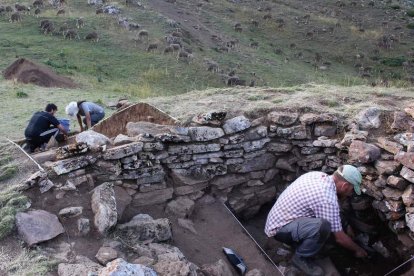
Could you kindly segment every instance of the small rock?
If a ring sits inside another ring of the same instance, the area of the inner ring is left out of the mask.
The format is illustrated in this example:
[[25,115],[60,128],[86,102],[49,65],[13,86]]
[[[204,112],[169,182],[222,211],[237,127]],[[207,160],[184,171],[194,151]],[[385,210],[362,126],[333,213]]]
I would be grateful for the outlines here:
[[89,233],[90,229],[90,223],[89,219],[85,218],[79,218],[77,222],[78,230],[79,234],[82,235],[87,235]]
[[227,113],[223,111],[212,111],[205,113],[197,115],[198,116],[193,117],[192,121],[198,124],[203,125],[210,125],[217,126],[221,125],[226,116]]
[[229,276],[233,275],[232,271],[228,264],[224,261],[221,259],[219,259],[216,263],[210,264],[206,264],[201,267],[201,271],[205,274],[207,275],[222,276]]
[[152,258],[146,256],[142,256],[138,258],[133,261],[132,263],[136,264],[140,264],[146,266],[153,266],[151,265],[155,264],[155,260]]
[[275,111],[268,114],[267,118],[270,122],[284,126],[289,126],[293,124],[297,121],[298,117],[298,114],[296,113],[291,113],[279,112]]
[[180,218],[185,218],[190,217],[194,209],[194,201],[186,197],[180,197],[175,200],[169,202],[166,207],[165,212],[168,214],[174,215]]
[[265,274],[261,271],[258,269],[253,269],[249,271],[244,275],[247,276],[265,276]]
[[136,142],[136,139],[134,137],[130,137],[123,134],[120,134],[116,136],[113,143],[115,145],[113,146],[118,146],[131,143],[134,142]]
[[178,225],[194,234],[197,234],[197,232],[194,226],[194,223],[190,220],[186,219],[178,218]]
[[59,212],[59,216],[65,218],[70,218],[75,217],[81,215],[83,211],[83,207],[66,207],[68,208],[61,209]]
[[379,128],[381,125],[380,114],[381,116],[381,110],[376,107],[370,107],[364,110],[363,110],[358,114],[356,119],[359,126],[362,130]]
[[230,134],[242,131],[250,127],[252,125],[251,124],[250,120],[243,116],[240,116],[233,118],[226,121],[225,122],[223,126],[223,129],[226,134]]
[[414,130],[414,120],[412,120],[412,118],[404,112],[403,112],[398,111],[394,112],[394,120],[391,126],[392,129],[395,130],[400,131],[404,131],[413,132]]
[[131,264],[120,258],[117,259],[111,262],[107,263],[106,267],[101,270],[99,274],[99,276],[120,276],[124,275],[153,276],[157,276],[157,273],[152,269],[148,267],[138,264]]
[[110,247],[101,247],[98,251],[95,257],[102,265],[106,265],[109,262],[117,258],[118,254],[117,251]]

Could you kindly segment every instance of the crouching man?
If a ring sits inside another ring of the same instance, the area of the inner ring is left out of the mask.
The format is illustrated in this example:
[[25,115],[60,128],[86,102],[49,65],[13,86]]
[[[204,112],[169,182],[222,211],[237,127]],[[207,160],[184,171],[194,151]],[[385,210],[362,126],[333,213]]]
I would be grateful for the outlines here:
[[361,174],[354,166],[348,165],[340,166],[331,176],[321,172],[310,172],[303,175],[296,180],[283,191],[272,208],[268,215],[265,228],[266,236],[273,237],[277,240],[295,247],[295,253],[292,259],[292,263],[307,275],[324,275],[322,268],[313,263],[312,258],[323,246],[332,232],[335,240],[338,244],[349,250],[353,251],[356,257],[367,257],[367,252],[353,241],[342,229],[338,198],[350,197],[354,190],[357,195],[361,195],[360,185],[362,178]]
[[[80,101],[78,102],[71,102],[67,105],[65,109],[67,114],[73,118],[76,117],[80,126],[81,132],[89,129],[103,119],[105,115],[104,108],[92,102],[84,101]],[[83,119],[82,121],[82,117],[84,117]]]
[[35,113],[30,120],[29,124],[25,130],[26,144],[27,145],[26,149],[31,153],[35,151],[38,148],[42,147],[47,144],[52,136],[58,141],[63,141],[67,135],[67,133],[65,129],[56,118],[55,114],[57,111],[57,106],[52,103],[46,105],[45,111],[40,111]]

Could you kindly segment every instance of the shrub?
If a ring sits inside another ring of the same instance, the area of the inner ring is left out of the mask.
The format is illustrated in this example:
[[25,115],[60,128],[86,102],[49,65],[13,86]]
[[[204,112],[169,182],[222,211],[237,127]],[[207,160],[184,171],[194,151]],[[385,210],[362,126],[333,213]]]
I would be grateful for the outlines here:
[[407,15],[410,17],[414,17],[414,9],[411,9],[407,11]]
[[393,67],[397,67],[402,66],[403,62],[407,61],[406,60],[405,57],[401,56],[403,57],[386,58],[383,59],[381,63],[387,66]]
[[28,96],[28,94],[21,90],[20,90],[16,92],[16,97],[19,98],[27,98]]
[[390,7],[391,9],[398,10],[400,9],[400,6],[397,4],[392,4]]
[[407,23],[407,28],[410,29],[414,29],[414,23],[409,23],[408,25]]
[[14,215],[8,215],[2,218],[0,222],[0,240],[10,234],[14,227],[15,219]]

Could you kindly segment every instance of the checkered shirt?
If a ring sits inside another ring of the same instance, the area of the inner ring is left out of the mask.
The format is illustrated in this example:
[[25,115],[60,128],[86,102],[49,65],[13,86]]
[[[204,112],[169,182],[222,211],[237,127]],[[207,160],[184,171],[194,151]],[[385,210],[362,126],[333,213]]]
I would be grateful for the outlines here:
[[336,192],[336,187],[332,177],[322,172],[310,172],[301,176],[285,189],[279,197],[268,215],[265,228],[266,235],[270,237],[275,235],[280,228],[298,218],[303,217],[310,217],[323,218],[327,220],[331,223],[331,232],[338,232],[342,230],[338,200]]

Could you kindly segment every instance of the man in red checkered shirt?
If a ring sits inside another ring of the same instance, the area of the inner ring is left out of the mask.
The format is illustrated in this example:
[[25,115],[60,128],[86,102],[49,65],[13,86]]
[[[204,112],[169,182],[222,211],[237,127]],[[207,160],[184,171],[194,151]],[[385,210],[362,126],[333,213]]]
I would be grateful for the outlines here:
[[345,248],[354,252],[356,257],[363,257],[367,256],[367,252],[353,241],[342,229],[338,197],[350,197],[354,190],[357,195],[361,195],[360,186],[362,177],[358,169],[350,165],[343,165],[331,176],[321,172],[310,172],[303,175],[291,184],[278,198],[268,215],[265,228],[265,232],[269,237],[273,237],[277,240],[295,246],[296,250],[291,262],[308,275],[324,275],[323,269],[314,264],[310,258],[318,253],[332,232],[337,243]]

